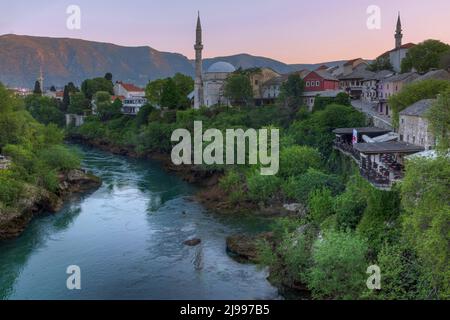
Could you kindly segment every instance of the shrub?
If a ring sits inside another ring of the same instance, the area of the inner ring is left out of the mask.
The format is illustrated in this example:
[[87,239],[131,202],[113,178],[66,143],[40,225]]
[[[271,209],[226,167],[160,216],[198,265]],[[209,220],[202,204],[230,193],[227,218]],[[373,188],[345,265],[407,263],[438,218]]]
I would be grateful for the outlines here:
[[366,286],[366,275],[367,263],[365,258],[368,247],[366,241],[353,233],[346,233],[330,231],[324,235],[324,238],[316,241],[314,245],[312,257],[313,259],[313,264],[308,276],[310,288],[314,297],[320,299],[358,299]]
[[359,176],[353,176],[349,181],[345,192],[336,198],[335,207],[337,221],[337,225],[340,230],[355,229],[359,223],[367,206],[367,192],[372,188],[363,178]]
[[293,146],[283,149],[280,153],[280,170],[279,175],[282,177],[287,178],[301,175],[305,173],[309,168],[313,168],[317,169],[321,168],[321,155],[317,150],[310,147],[302,146]]
[[11,206],[20,198],[23,188],[23,184],[10,178],[8,172],[0,172],[0,202],[7,206]]
[[266,203],[272,199],[281,188],[281,181],[278,177],[274,176],[264,176],[259,173],[259,171],[254,171],[247,179],[247,185],[249,194],[248,195],[251,200],[256,201],[261,201]]
[[61,170],[67,170],[76,169],[80,167],[80,159],[78,155],[73,151],[63,146],[59,145],[55,145],[48,148],[44,149],[39,152],[39,160],[43,161],[48,167],[58,171]]
[[420,263],[416,254],[411,248],[408,248],[402,244],[396,244],[392,245],[384,245],[378,255],[377,264],[380,268],[382,275],[382,283],[381,290],[368,292],[367,295],[369,298],[383,300],[402,300],[427,299],[430,291],[429,284],[424,277]]
[[334,214],[334,199],[330,190],[326,188],[314,190],[310,196],[308,204],[312,221],[317,225],[320,226],[326,219]]
[[283,191],[286,197],[300,202],[306,204],[312,192],[318,189],[327,188],[335,195],[339,193],[343,190],[343,186],[338,177],[333,175],[329,175],[317,170],[313,169],[309,169],[306,174],[299,176],[290,178],[284,183],[283,187]]

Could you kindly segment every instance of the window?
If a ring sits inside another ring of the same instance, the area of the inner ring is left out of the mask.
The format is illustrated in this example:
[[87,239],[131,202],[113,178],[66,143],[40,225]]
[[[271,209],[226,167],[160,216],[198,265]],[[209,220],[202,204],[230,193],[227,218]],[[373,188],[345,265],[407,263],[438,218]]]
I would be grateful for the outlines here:
[[306,87],[310,87],[310,82],[308,80],[306,83]]
[[320,85],[320,81],[316,81],[316,86],[319,87]]
[[257,80],[255,80],[255,85],[258,85],[259,83],[259,81]]

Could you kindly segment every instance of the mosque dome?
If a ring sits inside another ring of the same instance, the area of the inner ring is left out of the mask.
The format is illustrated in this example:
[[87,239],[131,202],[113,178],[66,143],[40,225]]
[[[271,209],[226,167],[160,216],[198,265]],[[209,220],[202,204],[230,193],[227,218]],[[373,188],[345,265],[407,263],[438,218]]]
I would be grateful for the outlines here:
[[209,67],[207,73],[231,73],[236,71],[236,69],[232,64],[225,62],[221,61],[213,64]]

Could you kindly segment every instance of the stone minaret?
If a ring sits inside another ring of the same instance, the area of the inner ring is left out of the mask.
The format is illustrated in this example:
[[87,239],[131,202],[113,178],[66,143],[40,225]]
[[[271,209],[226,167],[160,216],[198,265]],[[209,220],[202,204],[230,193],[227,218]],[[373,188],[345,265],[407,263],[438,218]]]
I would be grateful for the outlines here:
[[399,12],[398,18],[396,30],[395,37],[395,48],[398,49],[402,46],[402,40],[403,36],[402,31],[402,26],[401,21],[400,14]]
[[200,14],[198,12],[198,17],[196,31],[196,42],[194,47],[196,52],[195,57],[195,79],[194,104],[194,108],[197,109],[204,105],[204,91],[203,87],[202,56],[202,51],[204,47],[202,43],[202,30],[200,18]]
[[41,92],[44,93],[44,83],[43,70],[41,65],[40,70],[40,74],[38,80],[38,81],[40,85]]

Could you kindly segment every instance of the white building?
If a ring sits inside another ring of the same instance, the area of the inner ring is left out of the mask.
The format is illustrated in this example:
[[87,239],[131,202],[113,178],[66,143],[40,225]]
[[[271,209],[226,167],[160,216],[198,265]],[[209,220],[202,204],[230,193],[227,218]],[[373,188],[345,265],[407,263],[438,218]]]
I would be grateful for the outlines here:
[[125,83],[119,81],[114,84],[114,93],[116,97],[124,97],[122,100],[123,105],[122,110],[123,113],[129,115],[137,115],[142,107],[147,104],[147,100],[145,97],[145,90],[134,85]]
[[229,63],[225,62],[216,62],[208,68],[207,72],[203,74],[204,101],[206,106],[209,107],[216,105],[229,105],[229,101],[224,95],[224,89],[226,81],[230,74],[236,71],[235,67]]

